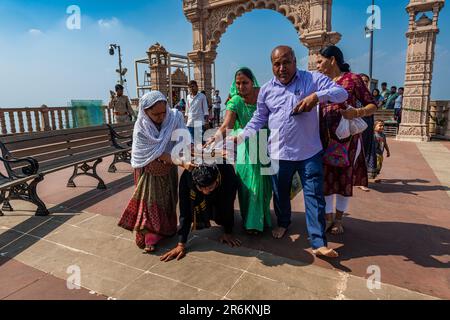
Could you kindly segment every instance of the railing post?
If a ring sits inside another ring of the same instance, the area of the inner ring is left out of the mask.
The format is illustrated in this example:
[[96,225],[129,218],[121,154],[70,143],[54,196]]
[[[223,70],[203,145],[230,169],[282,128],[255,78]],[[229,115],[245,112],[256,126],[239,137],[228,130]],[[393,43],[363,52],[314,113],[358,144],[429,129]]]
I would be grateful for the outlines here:
[[10,129],[12,134],[15,134],[16,132],[15,116],[15,112],[14,111],[10,111],[9,114]]
[[36,108],[34,111],[35,125],[36,123],[36,130],[37,132],[41,131],[41,124],[40,120],[41,121],[40,117],[39,112]]
[[22,110],[18,110],[17,113],[19,124],[19,131],[20,133],[24,133],[25,131],[24,127],[23,114]]
[[65,129],[69,129],[70,127],[69,116],[69,112],[67,106],[64,110],[65,118]]
[[62,110],[59,109],[58,112],[58,120],[59,130],[60,130],[64,129],[63,124],[62,114]]
[[6,124],[4,112],[2,111],[0,111],[0,120],[1,130],[2,134],[7,134]]
[[26,110],[26,114],[27,126],[28,132],[32,132],[34,131],[32,123],[31,111],[28,109]]
[[42,115],[43,121],[43,125],[44,131],[49,131],[51,130],[50,126],[49,115],[49,108],[45,104],[41,106],[41,110],[40,111]]

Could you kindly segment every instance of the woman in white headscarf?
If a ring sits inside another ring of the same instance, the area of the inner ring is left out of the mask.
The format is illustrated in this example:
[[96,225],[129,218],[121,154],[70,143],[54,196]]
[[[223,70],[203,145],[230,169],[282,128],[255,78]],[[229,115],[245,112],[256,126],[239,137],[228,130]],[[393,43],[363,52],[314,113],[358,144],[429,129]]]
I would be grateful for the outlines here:
[[171,152],[176,142],[172,140],[172,133],[178,129],[186,129],[183,116],[178,110],[168,108],[166,97],[160,91],[151,91],[141,98],[139,104],[139,113],[134,127],[131,164],[134,169],[135,191],[119,222],[119,226],[136,233],[136,245],[148,253],[155,251],[155,246],[162,238],[174,235],[177,229],[176,207],[177,203],[178,175],[177,165],[189,170],[192,169],[192,165],[180,159],[172,162]]

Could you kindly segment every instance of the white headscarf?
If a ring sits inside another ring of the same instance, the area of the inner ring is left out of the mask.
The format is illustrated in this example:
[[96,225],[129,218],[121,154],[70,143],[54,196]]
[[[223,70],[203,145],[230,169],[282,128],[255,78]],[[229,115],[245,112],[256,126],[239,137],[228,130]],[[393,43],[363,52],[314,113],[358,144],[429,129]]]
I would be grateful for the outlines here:
[[163,101],[167,103],[166,97],[160,91],[151,91],[143,96],[139,102],[139,113],[134,127],[133,138],[131,164],[133,168],[142,168],[161,156],[165,152],[170,151],[172,132],[177,129],[185,127],[183,116],[178,110],[170,108],[166,105],[166,115],[159,131],[156,126],[150,118],[146,114],[144,110],[153,106],[158,102]]

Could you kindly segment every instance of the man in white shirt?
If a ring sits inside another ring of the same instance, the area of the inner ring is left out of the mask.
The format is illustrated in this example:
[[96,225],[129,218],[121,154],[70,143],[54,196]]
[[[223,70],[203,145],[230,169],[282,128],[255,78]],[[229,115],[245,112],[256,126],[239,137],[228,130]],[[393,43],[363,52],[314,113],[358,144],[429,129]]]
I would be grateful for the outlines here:
[[208,102],[206,96],[198,90],[198,86],[196,81],[193,80],[189,82],[189,94],[187,97],[186,113],[187,117],[187,126],[192,138],[192,141],[194,141],[194,132],[195,130],[197,135],[201,134],[201,142],[203,139],[203,127],[208,121],[209,117]]
[[220,121],[221,103],[221,99],[219,95],[219,90],[217,90],[216,89],[215,94],[212,100],[213,105],[214,121],[215,125],[218,126],[220,125]]

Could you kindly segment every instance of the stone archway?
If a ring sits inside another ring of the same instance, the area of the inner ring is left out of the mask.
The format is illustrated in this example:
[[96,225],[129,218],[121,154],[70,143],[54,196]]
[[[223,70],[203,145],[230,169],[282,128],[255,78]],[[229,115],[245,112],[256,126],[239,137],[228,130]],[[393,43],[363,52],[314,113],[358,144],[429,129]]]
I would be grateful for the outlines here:
[[217,55],[216,50],[226,29],[239,17],[246,13],[256,9],[269,9],[279,12],[292,22],[299,35],[299,40],[309,49],[309,69],[315,69],[315,59],[318,52],[323,46],[337,43],[341,37],[339,33],[331,31],[331,18],[332,0],[183,0],[183,9],[186,17],[192,23],[193,33],[193,50],[188,55],[195,65],[194,70],[194,76],[200,87],[209,94],[211,90],[212,65]]

